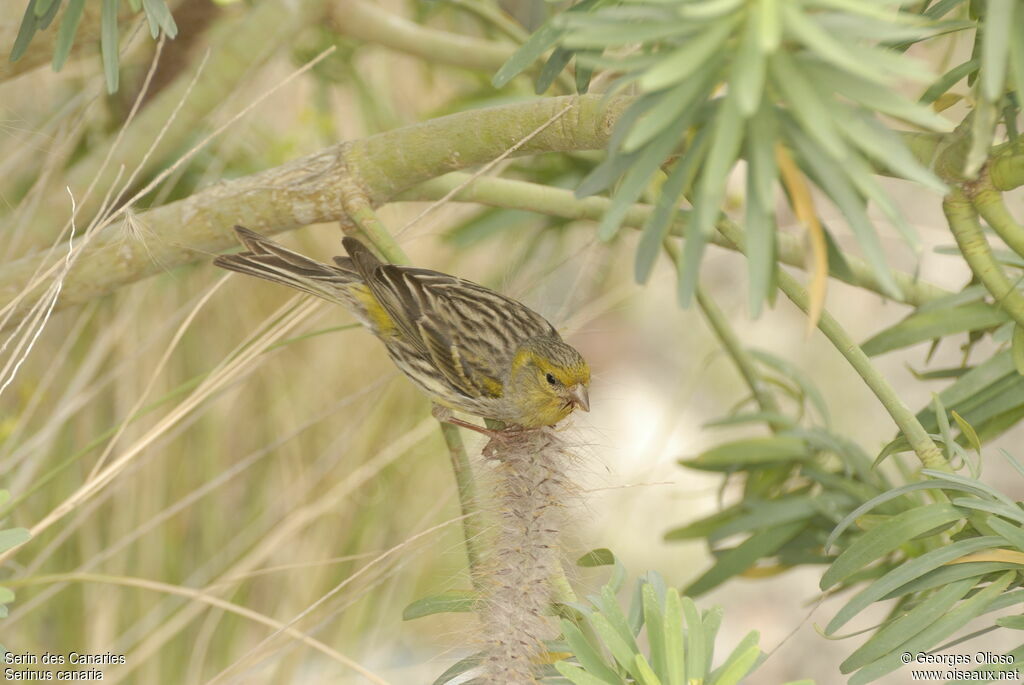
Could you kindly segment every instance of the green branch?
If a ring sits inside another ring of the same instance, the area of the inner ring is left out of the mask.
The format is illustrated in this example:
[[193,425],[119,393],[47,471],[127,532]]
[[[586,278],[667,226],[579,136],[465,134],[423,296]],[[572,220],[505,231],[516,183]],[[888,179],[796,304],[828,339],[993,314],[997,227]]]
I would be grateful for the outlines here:
[[332,27],[340,33],[359,40],[380,45],[433,62],[488,72],[496,71],[515,52],[516,46],[510,44],[504,45],[491,41],[426,27],[380,8],[377,3],[364,0],[347,0],[343,2],[335,2],[330,5]]
[[978,180],[969,187],[971,202],[978,213],[992,228],[1008,247],[1020,256],[1024,256],[1024,227],[1019,224],[1012,215],[1003,200],[1002,193],[993,186],[990,172],[986,167]]
[[963,256],[974,274],[994,298],[997,304],[1006,311],[1017,324],[1024,327],[1024,296],[1015,288],[995,258],[978,220],[978,214],[966,193],[957,185],[943,201],[943,207],[948,223]]
[[[263,233],[277,233],[308,224],[347,221],[340,188],[343,182],[355,182],[372,206],[380,206],[407,188],[444,172],[489,162],[540,129],[571,102],[576,106],[552,125],[546,127],[518,149],[516,155],[602,149],[607,143],[613,125],[630,99],[607,99],[597,96],[551,98],[459,113],[347,143],[339,144],[253,175],[218,183],[185,198],[137,215],[134,219],[148,230],[127,232],[121,225],[110,226],[87,242],[76,241],[72,267],[66,275],[58,309],[100,297],[124,285],[180,265],[207,258],[236,244],[230,226],[241,223]],[[7,325],[16,325],[51,282],[65,258],[46,249],[0,266],[0,299],[4,312],[13,307],[15,311]]]
[[[422,183],[398,196],[399,200],[437,200],[460,188],[452,198],[457,201],[471,202],[490,206],[530,211],[568,219],[600,221],[611,204],[609,199],[596,196],[579,199],[570,191],[527,182],[490,177],[473,179],[466,173],[451,173]],[[898,301],[915,307],[951,294],[948,290],[920,280],[909,274],[893,270],[893,275],[901,294]],[[885,295],[885,293],[871,266],[861,259],[852,255],[843,255],[849,267],[849,275],[829,274],[833,277],[855,286]],[[799,238],[788,233],[777,233],[777,256],[781,263],[803,269],[806,251]],[[649,205],[636,204],[628,210],[623,222],[624,226],[641,230],[654,208]],[[683,237],[688,213],[680,212],[676,221],[670,228],[670,235]],[[720,233],[712,234],[711,242],[721,247],[736,250],[734,244]],[[721,232],[723,221],[717,224]]]

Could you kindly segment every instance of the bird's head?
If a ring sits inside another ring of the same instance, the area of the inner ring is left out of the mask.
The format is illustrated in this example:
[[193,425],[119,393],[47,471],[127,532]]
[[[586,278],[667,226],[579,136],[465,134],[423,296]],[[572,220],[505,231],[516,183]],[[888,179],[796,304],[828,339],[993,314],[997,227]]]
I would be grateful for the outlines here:
[[507,398],[515,404],[521,413],[522,419],[519,423],[526,427],[553,425],[568,416],[576,407],[589,412],[588,388],[590,381],[590,368],[578,351],[558,338],[543,337],[527,340],[519,346],[512,360],[509,381],[510,392]]

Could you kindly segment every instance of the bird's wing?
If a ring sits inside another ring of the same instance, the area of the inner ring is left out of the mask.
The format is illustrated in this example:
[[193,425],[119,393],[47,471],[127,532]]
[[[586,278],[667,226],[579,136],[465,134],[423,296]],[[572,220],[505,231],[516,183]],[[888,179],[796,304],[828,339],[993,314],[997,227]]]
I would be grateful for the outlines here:
[[533,337],[558,335],[554,328],[541,316],[516,301],[474,283],[435,271],[394,265],[378,265],[366,282],[373,294],[392,317],[404,337],[421,351],[456,389],[470,397],[500,396],[502,392],[501,380],[505,374],[512,352],[524,341]]

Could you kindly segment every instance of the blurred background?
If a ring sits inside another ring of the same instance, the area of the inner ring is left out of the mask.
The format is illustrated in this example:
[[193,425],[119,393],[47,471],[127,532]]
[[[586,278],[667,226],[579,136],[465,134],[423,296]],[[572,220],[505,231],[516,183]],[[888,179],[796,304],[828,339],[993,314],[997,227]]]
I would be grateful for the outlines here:
[[[338,307],[297,297],[282,287],[218,271],[204,258],[52,316],[0,399],[0,485],[11,492],[4,525],[30,528],[59,511],[60,517],[7,560],[5,575],[44,579],[21,587],[0,628],[0,641],[10,652],[111,652],[125,655],[125,665],[103,667],[105,682],[137,683],[263,682],[267,683],[370,682],[349,667],[292,637],[258,619],[291,625],[393,684],[426,683],[474,648],[473,616],[446,613],[402,622],[402,608],[423,595],[469,587],[455,488],[443,441],[425,400],[394,369],[379,344]],[[645,286],[632,280],[636,232],[624,231],[609,245],[596,240],[594,224],[450,202],[412,223],[427,204],[394,202],[379,213],[416,265],[458,274],[518,298],[547,316],[588,359],[594,371],[590,414],[576,415],[567,429],[582,455],[575,474],[582,489],[564,540],[567,565],[591,548],[610,547],[633,574],[654,569],[681,586],[707,570],[711,559],[702,541],[666,543],[664,532],[712,512],[737,496],[720,475],[684,469],[676,463],[744,430],[707,427],[745,397],[744,385],[697,310],[677,307],[674,268],[665,260]],[[294,28],[270,22],[243,69],[195,97],[213,98],[190,135],[171,141],[139,166],[163,170],[206,135],[229,125],[139,203],[139,212],[218,182],[264,170],[333,144],[465,109],[532,97],[530,83],[498,95],[485,72],[441,65],[350,35],[329,21]],[[0,253],[6,262],[52,244],[59,234],[48,217],[71,208],[66,186],[108,150],[141,89],[155,50],[138,18],[124,24],[120,90],[107,97],[96,45],[87,40],[58,75],[43,65],[0,82]],[[783,297],[757,320],[748,318],[743,257],[711,246],[701,281],[745,342],[795,363],[823,391],[836,429],[874,454],[895,435],[893,421],[820,333],[807,334],[805,317]],[[832,602],[816,608],[818,569],[807,567],[770,578],[734,579],[697,602],[725,607],[722,642],[725,650],[754,628],[771,656],[750,682],[839,682],[838,665],[859,642],[826,640],[815,631],[836,611]],[[251,7],[185,0],[172,5],[180,36],[167,44],[140,113],[192,77],[206,54],[213,60]],[[888,183],[925,244],[918,259],[894,235],[886,246],[895,267],[957,290],[969,280],[962,260],[933,252],[951,243],[936,195],[894,180]],[[906,315],[907,308],[832,280],[826,305],[860,342]],[[458,4],[388,2],[377,8],[445,31],[483,37],[487,22]],[[923,344],[875,359],[909,406],[918,410],[944,385],[917,381],[929,345]],[[551,155],[506,163],[500,173],[573,189],[584,173],[586,156]],[[314,225],[280,237],[285,245],[323,261],[340,252],[338,225]],[[1019,499],[1022,482],[993,457],[982,475]],[[236,121],[240,112],[329,45],[337,50],[307,73],[284,84]],[[11,45],[25,7],[19,2],[0,5],[3,45]],[[284,316],[298,317],[263,352],[248,356],[244,350]],[[582,595],[606,582],[607,569],[573,569]],[[87,497],[79,489],[94,473],[124,460],[115,477]],[[141,220],[116,227],[153,244],[175,239],[152,233]],[[960,364],[962,351],[943,344],[930,361],[935,368]],[[985,450],[1014,451],[1023,434],[1014,429]],[[476,436],[466,435],[475,464],[484,471]],[[839,220],[832,224],[842,244],[857,251]],[[802,231],[780,206],[781,229]],[[177,95],[183,109],[193,108],[192,95]]]

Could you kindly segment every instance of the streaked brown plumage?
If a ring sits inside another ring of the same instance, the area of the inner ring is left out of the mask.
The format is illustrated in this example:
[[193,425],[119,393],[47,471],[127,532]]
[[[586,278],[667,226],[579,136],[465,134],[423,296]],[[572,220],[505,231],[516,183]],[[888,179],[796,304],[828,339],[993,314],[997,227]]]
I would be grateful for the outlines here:
[[336,266],[319,263],[285,248],[243,227],[234,227],[247,252],[216,258],[218,266],[293,287],[345,306],[383,342],[394,363],[436,402],[444,407],[524,427],[554,425],[578,406],[588,411],[589,366],[575,349],[563,342],[554,327],[541,316],[515,300],[471,282],[436,271],[382,263],[360,241],[346,236],[342,242],[349,257],[335,257]]

